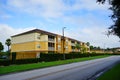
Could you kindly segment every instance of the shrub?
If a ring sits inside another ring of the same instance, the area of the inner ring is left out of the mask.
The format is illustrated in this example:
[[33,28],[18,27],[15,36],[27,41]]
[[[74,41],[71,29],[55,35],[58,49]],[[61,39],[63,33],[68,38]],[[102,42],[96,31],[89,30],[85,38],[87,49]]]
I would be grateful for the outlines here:
[[[10,64],[26,64],[31,63],[44,62],[42,61],[48,62],[52,61],[63,60],[63,54],[58,53],[60,54],[55,53],[57,54],[50,53],[46,54],[44,53],[40,53],[40,58],[23,59],[17,60],[16,59],[16,53],[14,53],[16,52],[12,53],[12,60],[0,60],[0,67],[2,65],[6,66]],[[74,52],[74,53],[65,54],[65,58],[68,59],[80,58],[85,57],[90,57],[94,56],[105,55],[103,54],[99,53],[101,54],[93,53],[78,53]],[[112,54],[108,54],[106,55],[110,55]]]
[[46,62],[50,61],[63,60],[63,54],[47,54],[41,53],[40,56],[40,61],[48,61]]
[[1,60],[0,61],[0,66],[9,66],[12,62],[13,61],[3,59]]
[[17,60],[16,59],[15,64],[26,64],[31,63],[35,63],[39,62],[39,59],[37,58],[32,58],[30,59],[23,59]]

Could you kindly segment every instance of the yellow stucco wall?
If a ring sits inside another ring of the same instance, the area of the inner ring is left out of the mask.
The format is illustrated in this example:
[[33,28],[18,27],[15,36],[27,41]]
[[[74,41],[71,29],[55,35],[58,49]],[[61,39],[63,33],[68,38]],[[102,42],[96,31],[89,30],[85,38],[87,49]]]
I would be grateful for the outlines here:
[[68,44],[68,52],[72,52],[71,45],[71,41],[69,39]]
[[[12,44],[11,47],[11,52],[15,52],[28,51],[33,51],[38,50],[41,51],[39,50],[43,51],[48,50],[48,49],[47,45],[48,47],[48,42],[44,41],[35,41],[33,42],[28,42],[17,44]],[[40,45],[40,48],[36,47],[39,45]]]
[[[35,43],[36,45],[35,50],[47,51],[48,49],[48,42],[46,41],[36,41]],[[37,48],[37,45],[40,45],[40,48]]]
[[17,52],[16,55],[16,59],[25,59],[32,58],[36,58],[36,52]]
[[35,50],[35,43],[37,42],[24,42],[26,43],[13,44],[11,46],[11,52],[15,52],[26,51],[30,51]]

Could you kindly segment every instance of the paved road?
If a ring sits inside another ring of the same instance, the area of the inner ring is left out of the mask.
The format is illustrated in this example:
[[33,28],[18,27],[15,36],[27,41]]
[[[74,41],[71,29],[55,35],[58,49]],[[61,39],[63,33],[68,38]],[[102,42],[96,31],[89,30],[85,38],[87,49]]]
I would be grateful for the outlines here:
[[92,76],[98,73],[99,76],[99,73],[102,73],[102,71],[110,67],[116,63],[116,62],[120,61],[120,56],[112,56],[110,57],[104,58],[93,60],[86,61],[82,62],[75,63],[64,65],[53,67],[46,68],[42,69],[38,69],[24,72],[16,73],[17,74],[12,74],[0,76],[0,80],[89,80],[93,77]]

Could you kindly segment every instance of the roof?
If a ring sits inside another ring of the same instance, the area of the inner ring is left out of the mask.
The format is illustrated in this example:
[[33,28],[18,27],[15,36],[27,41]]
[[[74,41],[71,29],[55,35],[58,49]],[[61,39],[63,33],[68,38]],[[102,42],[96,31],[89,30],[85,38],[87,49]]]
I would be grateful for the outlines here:
[[15,35],[14,35],[10,37],[14,37],[22,35],[31,33],[35,33],[35,32],[44,34],[56,36],[58,34],[56,34],[42,30],[38,29],[35,29],[25,32]]
[[[14,37],[22,35],[32,33],[36,33],[34,32],[45,34],[55,36],[59,35],[59,36],[64,37],[62,36],[58,34],[53,33],[42,30],[38,29],[35,29],[25,32],[15,35],[14,35],[10,37]],[[75,39],[67,37],[65,37],[73,41],[82,42]]]
[[71,38],[68,38],[73,41],[81,42],[83,41],[79,41],[75,39]]

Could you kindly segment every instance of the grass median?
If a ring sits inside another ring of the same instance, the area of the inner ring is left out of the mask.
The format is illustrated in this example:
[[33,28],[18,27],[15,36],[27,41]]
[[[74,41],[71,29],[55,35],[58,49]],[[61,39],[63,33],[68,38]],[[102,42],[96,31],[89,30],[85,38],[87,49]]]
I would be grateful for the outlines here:
[[65,64],[73,63],[74,62],[78,62],[90,60],[95,59],[107,57],[110,55],[103,55],[101,56],[88,57],[82,58],[72,59],[64,60],[49,62],[44,62],[36,63],[28,64],[16,65],[12,65],[8,66],[0,67],[0,75],[10,73],[24,71],[36,69],[48,67],[60,65]]
[[108,71],[106,72],[97,79],[98,80],[120,80],[120,63],[118,64]]

